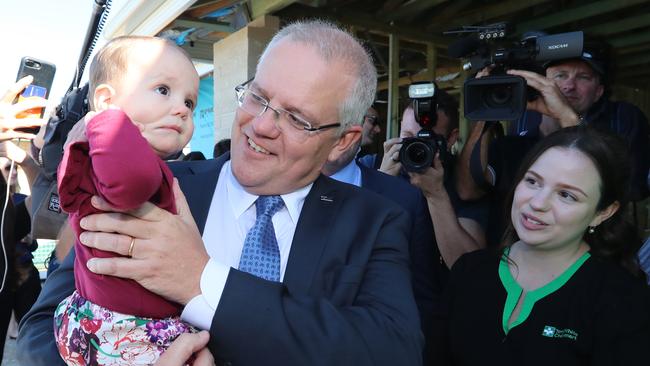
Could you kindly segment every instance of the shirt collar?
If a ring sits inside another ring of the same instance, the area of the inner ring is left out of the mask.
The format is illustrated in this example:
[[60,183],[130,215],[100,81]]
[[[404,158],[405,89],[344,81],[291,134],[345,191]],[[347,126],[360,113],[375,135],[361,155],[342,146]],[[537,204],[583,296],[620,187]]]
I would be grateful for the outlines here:
[[330,176],[330,178],[346,183],[355,185],[360,187],[361,183],[361,173],[360,169],[356,163],[357,162],[353,159],[344,167],[335,173]]
[[[258,196],[250,193],[245,190],[233,175],[231,167],[231,162],[227,160],[222,169],[226,169],[226,187],[229,204],[234,215],[237,219],[253,205]],[[281,195],[284,203],[294,224],[297,223],[304,201],[314,183],[310,184],[293,192]]]

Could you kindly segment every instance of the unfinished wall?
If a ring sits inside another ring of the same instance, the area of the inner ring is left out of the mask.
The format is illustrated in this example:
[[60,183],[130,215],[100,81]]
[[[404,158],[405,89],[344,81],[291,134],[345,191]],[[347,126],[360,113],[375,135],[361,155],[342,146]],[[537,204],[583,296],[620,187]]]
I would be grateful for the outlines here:
[[237,106],[235,96],[234,88],[241,83],[253,78],[258,59],[267,44],[279,28],[279,18],[272,16],[264,16],[250,22],[248,26],[241,29],[220,41],[214,44],[214,92],[215,142],[225,138],[229,138]]

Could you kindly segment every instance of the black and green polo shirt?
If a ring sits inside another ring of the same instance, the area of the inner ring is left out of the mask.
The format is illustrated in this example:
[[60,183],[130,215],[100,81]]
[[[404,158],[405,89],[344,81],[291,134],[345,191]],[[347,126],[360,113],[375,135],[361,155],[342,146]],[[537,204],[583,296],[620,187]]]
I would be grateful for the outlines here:
[[645,284],[614,265],[585,254],[557,278],[541,288],[527,293],[518,316],[510,325],[508,321],[523,290],[510,274],[507,261],[495,252],[485,250],[463,255],[452,268],[447,297],[445,327],[443,342],[438,350],[449,357],[453,365],[650,365],[650,293]]

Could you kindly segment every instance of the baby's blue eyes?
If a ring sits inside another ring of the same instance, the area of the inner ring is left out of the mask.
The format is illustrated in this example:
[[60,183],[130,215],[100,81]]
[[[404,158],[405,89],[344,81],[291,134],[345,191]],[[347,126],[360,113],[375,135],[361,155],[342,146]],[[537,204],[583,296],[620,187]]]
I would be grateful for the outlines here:
[[186,99],[185,104],[190,110],[193,110],[194,108],[194,102],[191,100],[187,100]]
[[169,93],[169,88],[165,86],[160,86],[156,88],[156,92],[160,93],[162,95],[168,95]]

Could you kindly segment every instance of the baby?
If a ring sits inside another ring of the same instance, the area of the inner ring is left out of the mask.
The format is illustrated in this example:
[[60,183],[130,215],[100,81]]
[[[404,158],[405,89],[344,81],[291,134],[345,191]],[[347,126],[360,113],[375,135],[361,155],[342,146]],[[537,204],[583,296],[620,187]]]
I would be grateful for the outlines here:
[[[152,365],[176,337],[193,329],[179,320],[180,306],[146,290],[135,281],[93,274],[86,267],[87,260],[94,257],[109,257],[115,254],[89,248],[79,243],[80,219],[98,211],[90,204],[92,195],[100,196],[118,209],[133,209],[148,201],[176,214],[175,202],[172,190],[173,176],[163,159],[177,154],[189,141],[193,132],[193,110],[196,104],[199,77],[188,55],[171,41],[153,37],[128,36],[113,39],[97,53],[90,67],[89,100],[92,112],[75,126],[58,170],[58,184],[61,206],[70,216],[69,222],[76,234],[74,267],[76,291],[59,304],[55,313],[55,336],[60,355],[70,365]],[[135,239],[131,238],[131,252]]]

